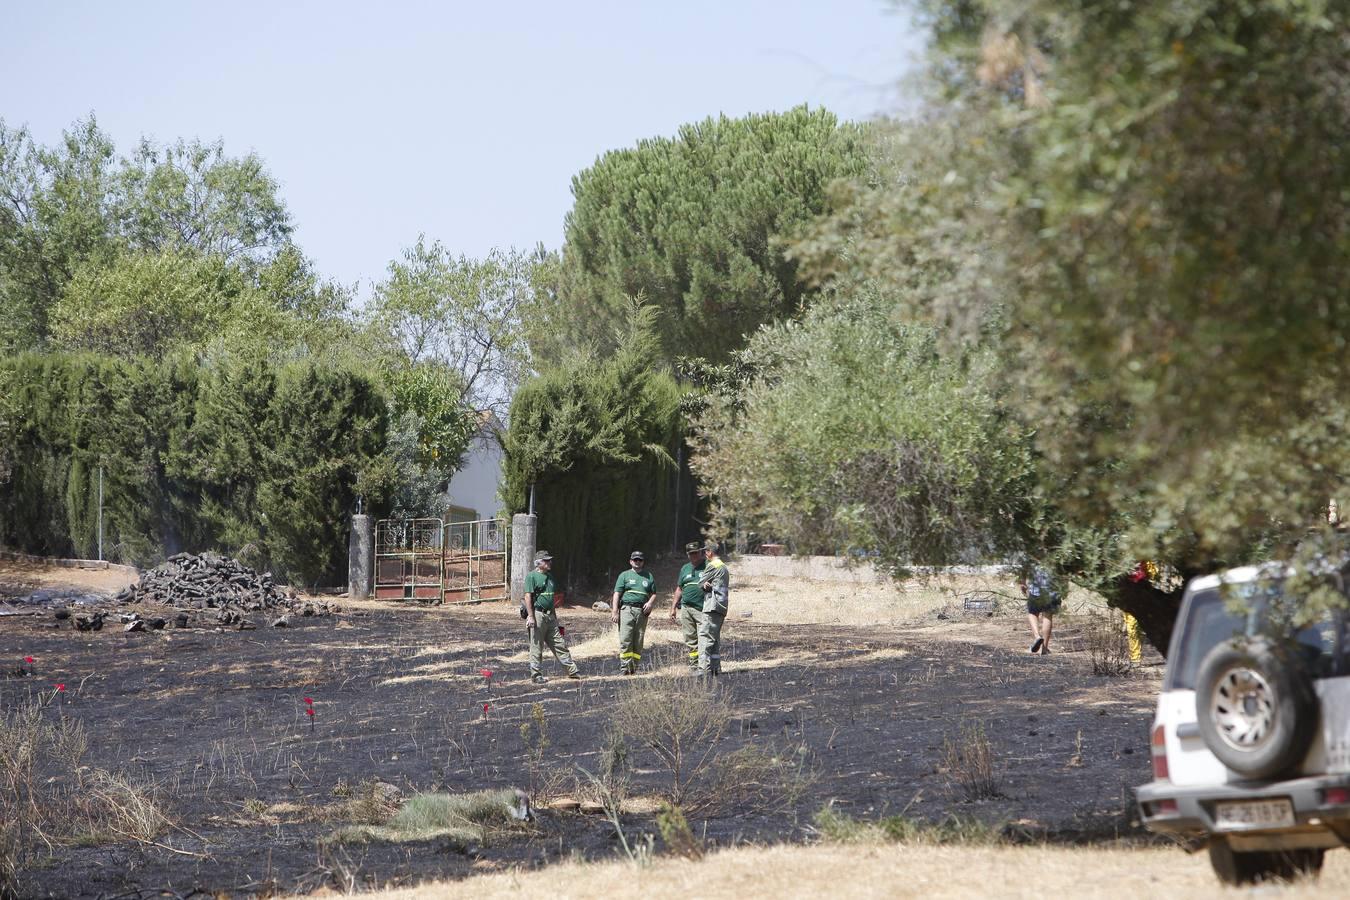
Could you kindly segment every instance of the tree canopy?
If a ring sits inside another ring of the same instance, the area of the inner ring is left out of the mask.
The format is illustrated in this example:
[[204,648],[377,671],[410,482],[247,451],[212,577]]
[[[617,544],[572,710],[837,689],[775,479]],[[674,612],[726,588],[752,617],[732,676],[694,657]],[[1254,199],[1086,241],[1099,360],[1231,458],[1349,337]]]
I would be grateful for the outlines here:
[[[146,351],[145,320],[165,316],[214,324],[222,313],[243,320],[258,315],[261,300],[287,311],[270,289],[281,287],[281,275],[306,268],[290,240],[292,226],[274,180],[256,156],[228,157],[221,142],[180,141],[163,147],[143,140],[129,157],[118,159],[113,145],[92,117],[74,124],[54,147],[38,146],[25,128],[11,128],[0,120],[0,352],[44,347],[53,337],[57,319],[67,346],[103,345],[112,352],[131,354]],[[86,335],[76,322],[105,291],[116,297],[116,308]],[[310,277],[290,280],[286,300],[311,312],[332,304],[331,289],[322,304],[294,296],[301,287],[316,295],[325,291]],[[106,346],[120,338],[128,341],[115,349]]]
[[[1232,0],[1071,4],[933,0],[922,5],[933,32],[929,101],[916,120],[880,130],[872,152],[882,178],[861,179],[836,191],[833,214],[817,222],[792,251],[806,274],[840,292],[882,289],[897,320],[935,327],[947,348],[983,347],[997,360],[1000,406],[1035,433],[1037,489],[1052,527],[1033,529],[1027,550],[1126,602],[1141,590],[1121,577],[1139,559],[1154,559],[1180,577],[1295,549],[1325,517],[1329,499],[1345,496],[1344,403],[1334,386],[1345,377],[1346,295],[1340,288],[1350,262],[1350,168],[1341,149],[1350,135],[1350,67],[1346,62],[1350,15],[1321,3],[1253,4]],[[1177,579],[1141,599],[1157,608],[1175,610]]]
[[532,484],[535,488],[539,514],[539,543],[558,557],[558,570],[572,584],[622,565],[631,549],[645,545],[649,551],[672,544],[675,460],[680,439],[679,388],[672,377],[652,362],[657,345],[655,308],[632,303],[626,326],[612,338],[619,350],[602,358],[583,348],[554,363],[522,386],[513,401],[506,441],[505,489],[508,508],[525,509]]
[[747,353],[760,362],[760,371],[741,390],[738,405],[715,400],[698,420],[693,471],[721,503],[713,530],[726,535],[737,529],[771,535],[802,553],[868,552],[890,568],[1000,558],[1023,547],[1039,519],[1031,429],[1010,416],[1002,404],[989,350],[945,354],[933,327],[899,322],[890,315],[893,299],[877,292],[859,291],[834,303],[825,298],[798,320],[764,328],[752,338]]
[[628,311],[628,298],[637,296],[661,310],[659,352],[667,361],[683,355],[722,361],[757,325],[795,312],[806,294],[793,262],[784,257],[779,239],[793,236],[802,225],[825,211],[826,189],[835,179],[859,174],[865,165],[857,128],[838,121],[829,111],[800,107],[784,113],[713,118],[680,127],[677,137],[646,139],[633,148],[610,151],[573,179],[574,206],[567,216],[558,288],[565,305],[555,324],[576,342],[608,342],[610,331]]

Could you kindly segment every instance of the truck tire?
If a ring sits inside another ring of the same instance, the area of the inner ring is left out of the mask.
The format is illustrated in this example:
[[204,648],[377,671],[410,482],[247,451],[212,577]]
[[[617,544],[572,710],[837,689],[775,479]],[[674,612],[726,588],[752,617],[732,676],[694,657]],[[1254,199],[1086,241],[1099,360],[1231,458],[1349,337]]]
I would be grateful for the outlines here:
[[1236,886],[1249,885],[1275,879],[1290,881],[1300,877],[1315,877],[1321,872],[1325,851],[1321,849],[1298,849],[1294,850],[1241,852],[1234,851],[1228,841],[1219,835],[1209,842],[1209,858],[1216,877],[1225,884]]
[[1215,647],[1200,664],[1196,684],[1197,721],[1204,743],[1227,768],[1249,780],[1272,779],[1292,770],[1305,758],[1318,724],[1318,706],[1308,673],[1294,657],[1283,654],[1269,641],[1259,639],[1241,642],[1229,641]]

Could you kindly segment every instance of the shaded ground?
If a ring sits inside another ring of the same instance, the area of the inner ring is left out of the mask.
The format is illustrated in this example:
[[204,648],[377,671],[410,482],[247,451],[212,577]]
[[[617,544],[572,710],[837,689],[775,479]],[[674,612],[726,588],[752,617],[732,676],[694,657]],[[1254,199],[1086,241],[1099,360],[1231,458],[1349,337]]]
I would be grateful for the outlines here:
[[[29,654],[36,658],[34,677],[0,677],[0,710],[5,711],[59,682],[68,686],[46,713],[80,719],[96,738],[84,762],[155,784],[179,827],[158,840],[180,852],[133,842],[57,847],[52,859],[26,873],[25,890],[34,896],[117,896],[138,888],[239,893],[313,889],[325,884],[393,885],[573,858],[611,858],[616,848],[612,829],[597,818],[545,811],[531,835],[464,851],[432,845],[323,847],[339,821],[343,799],[372,777],[413,792],[528,786],[521,726],[541,703],[557,766],[596,768],[610,710],[620,686],[614,636],[606,616],[583,608],[563,611],[569,639],[588,678],[536,687],[527,681],[522,623],[511,606],[426,608],[350,603],[337,618],[309,620],[290,630],[75,633],[46,616],[0,618],[0,670]],[[972,583],[885,588],[783,583],[767,579],[739,586],[725,633],[725,689],[737,712],[724,746],[768,745],[798,753],[818,777],[794,809],[767,814],[744,808],[690,824],[710,845],[806,839],[812,814],[830,801],[857,818],[899,813],[935,821],[953,813],[1069,839],[1107,837],[1130,830],[1131,788],[1149,779],[1147,733],[1159,668],[1123,680],[1091,676],[1080,625],[1067,616],[1056,641],[1061,652],[1046,658],[1026,656],[1025,622],[1010,601],[999,615],[965,614],[963,597],[993,598],[1008,585]],[[993,747],[998,797],[967,802],[942,766],[944,745],[978,723]],[[682,653],[673,628],[654,616],[645,664],[678,672]],[[665,783],[653,760],[637,753],[637,792],[654,796]],[[8,564],[8,589],[37,580]],[[634,814],[630,832],[656,831],[648,818]],[[315,701],[313,728],[303,712],[307,695]]]

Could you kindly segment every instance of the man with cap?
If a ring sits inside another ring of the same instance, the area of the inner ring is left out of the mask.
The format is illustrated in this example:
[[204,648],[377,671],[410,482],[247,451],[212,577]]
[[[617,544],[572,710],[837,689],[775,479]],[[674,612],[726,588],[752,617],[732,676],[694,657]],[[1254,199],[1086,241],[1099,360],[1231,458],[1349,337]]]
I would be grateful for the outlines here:
[[527,619],[530,649],[530,668],[532,681],[537,684],[547,683],[542,673],[543,648],[548,647],[561,665],[565,667],[569,678],[581,678],[579,670],[571,656],[557,619],[554,603],[555,583],[551,573],[552,555],[540,549],[535,558],[535,570],[528,574],[525,582]]
[[704,549],[706,563],[701,583],[703,593],[702,620],[698,630],[699,667],[701,674],[712,676],[720,675],[720,640],[721,630],[727,614],[729,598],[729,570],[720,557],[716,543],[710,540]]
[[620,656],[620,667],[622,674],[629,675],[636,673],[641,657],[647,620],[655,601],[655,580],[645,567],[645,558],[643,552],[635,550],[630,555],[630,570],[623,572],[617,579],[611,602],[611,620],[619,626]]
[[702,585],[706,569],[706,561],[703,542],[696,541],[684,545],[689,560],[680,570],[675,591],[672,596],[671,620],[680,622],[684,642],[688,651],[688,663],[691,670],[697,672],[699,668],[700,658],[699,634],[703,624],[704,591]]

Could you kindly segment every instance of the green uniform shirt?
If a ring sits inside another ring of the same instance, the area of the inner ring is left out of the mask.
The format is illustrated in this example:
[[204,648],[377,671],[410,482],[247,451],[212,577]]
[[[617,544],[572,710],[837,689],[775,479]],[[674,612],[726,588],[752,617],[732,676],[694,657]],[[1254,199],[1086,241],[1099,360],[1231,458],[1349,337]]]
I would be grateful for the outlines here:
[[639,572],[634,572],[631,568],[619,575],[614,589],[620,596],[620,604],[627,606],[640,606],[645,604],[649,598],[655,594],[656,586],[654,577],[645,569]]
[[554,602],[555,582],[550,574],[536,570],[528,574],[525,581],[526,591],[532,596],[534,609],[538,611],[547,612],[554,610]]
[[696,567],[692,564],[686,563],[679,572],[678,583],[681,593],[680,602],[681,606],[699,610],[703,609],[704,594],[701,585],[705,575],[706,560]]

